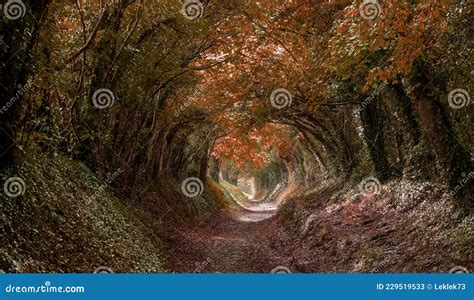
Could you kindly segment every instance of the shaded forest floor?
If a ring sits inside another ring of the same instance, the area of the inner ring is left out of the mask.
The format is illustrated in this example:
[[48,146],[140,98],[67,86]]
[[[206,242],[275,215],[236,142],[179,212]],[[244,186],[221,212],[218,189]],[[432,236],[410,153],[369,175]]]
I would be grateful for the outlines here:
[[129,205],[113,194],[103,178],[98,178],[83,164],[58,155],[53,159],[43,154],[28,151],[22,154],[14,166],[0,175],[1,180],[13,176],[18,176],[24,179],[25,183],[24,195],[14,198],[7,197],[4,193],[0,193],[0,272],[15,273],[91,273],[99,267],[105,267],[117,272],[165,272],[164,261],[163,244],[156,234],[149,230],[150,226],[159,225],[156,220],[142,218],[133,211]]
[[371,197],[365,197],[352,190],[341,192],[340,187],[331,187],[287,202],[276,216],[257,222],[245,221],[246,210],[233,213],[218,213],[196,228],[184,230],[179,242],[170,251],[169,268],[175,272],[208,273],[248,272],[267,273],[278,267],[285,267],[296,273],[324,272],[433,272],[446,273],[454,267],[462,266],[470,270],[474,270],[474,251],[473,216],[462,217],[455,212],[442,187],[431,184],[418,184],[407,182],[394,182],[382,188],[381,194]]

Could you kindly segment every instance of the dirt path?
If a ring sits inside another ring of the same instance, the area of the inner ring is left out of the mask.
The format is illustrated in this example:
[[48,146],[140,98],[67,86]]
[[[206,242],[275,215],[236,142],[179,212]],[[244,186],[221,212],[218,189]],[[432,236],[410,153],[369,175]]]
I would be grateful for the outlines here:
[[268,273],[284,262],[271,250],[269,236],[271,232],[268,228],[272,221],[273,212],[252,212],[243,210],[239,212],[227,213],[220,213],[212,217],[200,226],[188,232],[182,234],[183,240],[172,250],[173,256],[169,258],[172,271],[182,273],[214,273],[218,272],[227,273]]
[[[231,196],[235,202],[237,209],[230,212],[220,212],[210,217],[206,221],[196,228],[187,229],[180,233],[181,238],[171,250],[172,255],[169,259],[171,272],[182,273],[268,273],[280,266],[284,266],[288,258],[280,255],[272,246],[271,239],[275,232],[274,217],[281,200],[268,202],[251,202],[240,193],[235,186],[223,181],[221,183]],[[287,193],[286,188],[281,193]]]
[[173,244],[172,255],[169,259],[171,271],[190,273],[268,273],[280,266],[286,267],[293,273],[361,273],[438,272],[445,273],[459,265],[471,271],[474,267],[469,255],[472,251],[472,247],[454,243],[440,232],[440,222],[444,232],[461,232],[466,225],[455,218],[442,219],[452,211],[447,200],[435,187],[423,189],[415,197],[420,200],[400,201],[402,193],[393,191],[382,193],[375,198],[362,197],[358,194],[345,194],[337,201],[324,201],[320,199],[329,199],[336,192],[336,188],[324,189],[305,198],[293,199],[292,207],[286,209],[278,220],[273,211],[254,211],[244,210],[216,214],[198,227],[182,231],[180,235],[182,239]]

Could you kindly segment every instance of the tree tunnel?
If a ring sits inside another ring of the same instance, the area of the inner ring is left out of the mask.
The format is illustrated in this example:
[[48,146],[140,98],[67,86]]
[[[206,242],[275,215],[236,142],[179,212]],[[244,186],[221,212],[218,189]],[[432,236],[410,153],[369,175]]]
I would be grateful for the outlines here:
[[[291,196],[296,196],[307,188],[313,185],[316,176],[320,177],[324,176],[322,167],[305,145],[299,142],[298,133],[286,125],[279,128],[272,125],[272,130],[282,130],[290,135],[283,141],[271,140],[269,145],[263,145],[265,141],[265,136],[261,137],[254,133],[250,141],[242,141],[246,146],[254,142],[256,147],[239,149],[241,141],[226,137],[214,144],[214,148],[210,151],[211,155],[207,172],[207,176],[215,179],[239,207],[251,211],[271,211],[275,212],[278,207]],[[276,148],[280,146],[287,147],[289,142],[295,144],[287,149]],[[251,160],[256,157],[260,157],[258,161]],[[280,151],[288,151],[283,153]]]
[[[409,260],[391,256],[390,260],[430,266],[420,271],[438,272],[437,266],[456,256],[461,263],[472,256],[472,217],[474,192],[472,114],[472,4],[467,1],[284,0],[185,0],[181,1],[121,0],[58,1],[44,0],[5,1],[0,29],[0,170],[5,192],[0,194],[0,222],[7,224],[8,252],[9,270],[16,268],[18,256],[38,248],[52,254],[33,270],[49,270],[53,260],[61,267],[74,260],[78,266],[88,261],[103,262],[102,255],[128,271],[163,270],[153,267],[163,243],[167,243],[174,270],[193,271],[196,258],[219,271],[272,271],[275,261],[291,264],[300,271],[361,272],[364,260],[371,262],[396,250],[378,245],[384,239],[388,245],[409,244],[430,236]],[[414,259],[418,250],[447,249],[454,244],[456,249],[434,262]],[[50,240],[66,242],[70,256],[64,256]],[[414,225],[432,229],[421,234],[418,228],[411,228],[413,215],[423,221]],[[104,239],[91,245],[81,237],[96,234]],[[349,258],[336,255],[358,252],[357,259],[342,267]],[[70,224],[81,226],[83,235],[76,235]],[[26,264],[41,256],[36,254],[21,260]],[[87,250],[95,255],[90,259],[80,255]],[[110,239],[116,247],[105,254]],[[10,179],[19,179],[9,192]],[[7,197],[20,191],[16,200]],[[417,267],[399,269],[418,272]],[[74,267],[62,271],[84,271]],[[31,208],[36,214],[26,215]],[[139,269],[133,266],[145,262]]]
[[[9,91],[23,84],[29,76],[42,82],[42,74],[48,74],[50,85],[28,93],[40,103],[30,107],[10,104],[11,92],[4,93],[0,120],[2,141],[0,162],[6,164],[16,142],[13,137],[18,133],[25,144],[31,136],[48,136],[55,142],[47,147],[64,150],[104,174],[120,169],[124,172],[116,186],[127,194],[157,178],[170,177],[180,179],[190,176],[219,180],[217,170],[225,169],[224,176],[232,185],[252,174],[258,198],[265,198],[277,185],[293,179],[306,186],[323,178],[339,178],[356,183],[366,177],[375,176],[381,183],[417,172],[424,178],[440,178],[454,189],[470,171],[472,163],[467,137],[459,135],[463,122],[452,125],[453,109],[470,99],[466,90],[453,88],[446,78],[456,78],[451,67],[454,55],[430,61],[422,52],[435,56],[452,46],[452,31],[467,36],[463,19],[455,13],[466,8],[462,3],[448,7],[441,4],[432,6],[433,18],[413,37],[396,34],[400,28],[390,25],[411,22],[418,16],[428,14],[420,7],[405,8],[402,4],[391,4],[390,16],[373,23],[353,13],[358,11],[357,1],[264,1],[243,4],[233,0],[217,3],[206,1],[197,10],[203,13],[186,18],[178,6],[162,11],[161,4],[124,0],[109,5],[98,1],[76,4],[56,18],[67,30],[54,24],[54,14],[64,8],[45,0],[28,4],[32,12],[17,31],[11,22],[2,27],[2,35],[11,45],[1,54],[17,73],[1,73]],[[470,194],[464,190],[457,200],[460,207],[469,208],[472,201],[461,200]],[[382,41],[377,39],[381,28],[390,29],[392,38]],[[63,78],[75,79],[77,86],[54,86]],[[30,58],[39,56],[47,63],[38,66]],[[426,81],[435,86],[435,94],[423,88]],[[30,27],[36,39],[28,38],[23,27]],[[84,23],[85,11],[89,11],[92,25]],[[41,115],[42,126],[29,120]],[[406,20],[398,20],[398,11],[405,11]],[[452,25],[451,29],[437,28],[449,21]],[[410,167],[419,161],[424,166],[418,170]],[[231,166],[239,170],[237,174],[226,169]],[[378,41],[367,49],[366,41]],[[46,40],[44,36],[55,34],[54,39]],[[438,161],[436,167],[429,164],[434,158]],[[430,151],[410,151],[419,147]],[[461,49],[456,58],[464,57]],[[51,27],[39,27],[47,22]],[[48,93],[50,87],[58,91]]]

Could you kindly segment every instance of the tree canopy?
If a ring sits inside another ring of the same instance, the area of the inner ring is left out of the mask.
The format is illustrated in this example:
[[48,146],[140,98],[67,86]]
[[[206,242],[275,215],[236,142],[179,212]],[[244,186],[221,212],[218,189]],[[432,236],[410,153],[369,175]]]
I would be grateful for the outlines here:
[[[401,176],[440,179],[453,189],[472,169],[472,135],[467,129],[472,123],[469,90],[472,86],[470,51],[463,43],[472,43],[472,5],[466,1],[304,0],[217,1],[201,0],[174,1],[130,0],[104,1],[45,1],[25,1],[28,12],[20,20],[7,16],[1,25],[3,66],[1,76],[2,88],[2,162],[6,164],[13,145],[35,145],[52,152],[61,151],[86,162],[99,172],[123,169],[124,173],[118,186],[128,191],[159,176],[182,177],[186,175],[214,176],[224,161],[244,173],[260,172],[267,182],[275,164],[285,165],[281,173],[297,172],[299,180],[309,187],[316,176],[350,179],[356,182],[373,175],[383,182]],[[473,202],[465,199],[472,189],[467,187],[457,196],[460,207],[471,207]],[[18,89],[31,81],[32,87],[22,90],[21,101],[10,103]]]

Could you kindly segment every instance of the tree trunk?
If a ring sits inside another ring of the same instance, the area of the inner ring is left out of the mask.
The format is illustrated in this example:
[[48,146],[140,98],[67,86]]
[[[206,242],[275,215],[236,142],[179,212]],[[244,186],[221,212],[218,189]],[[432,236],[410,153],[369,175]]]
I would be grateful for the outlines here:
[[421,130],[415,115],[413,104],[411,100],[406,93],[402,85],[398,84],[393,85],[393,90],[396,96],[395,102],[398,104],[402,112],[407,125],[408,133],[410,140],[409,144],[412,146],[416,146],[420,142]]
[[455,197],[457,206],[466,211],[474,209],[474,201],[471,199],[474,192],[474,182],[467,177],[472,171],[472,162],[469,154],[461,144],[452,128],[446,113],[444,109],[437,99],[428,97],[423,88],[424,85],[418,85],[414,91],[414,96],[416,100],[416,105],[420,118],[420,122],[432,145],[438,161],[442,178],[447,182],[452,193]]
[[388,180],[391,175],[391,168],[386,155],[385,146],[385,126],[381,102],[379,98],[375,97],[372,101],[371,100],[360,113],[363,126],[365,139],[374,168],[378,179],[382,182]]
[[[12,158],[12,154],[15,142],[15,129],[13,123],[18,111],[20,98],[24,91],[22,91],[31,72],[31,51],[34,45],[38,31],[49,4],[51,0],[25,0],[26,10],[23,17],[13,20],[8,20],[0,22],[0,34],[4,50],[0,52],[0,83],[0,167],[6,167]],[[1,17],[7,19],[6,15]]]

